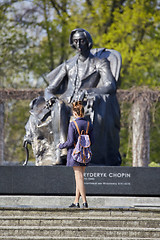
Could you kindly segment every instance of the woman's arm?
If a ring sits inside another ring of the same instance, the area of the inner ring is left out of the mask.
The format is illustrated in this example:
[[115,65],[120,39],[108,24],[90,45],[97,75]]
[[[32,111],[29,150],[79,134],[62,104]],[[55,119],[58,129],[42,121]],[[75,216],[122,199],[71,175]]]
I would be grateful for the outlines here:
[[64,143],[60,143],[59,147],[60,149],[67,148],[74,146],[74,133],[75,135],[74,129],[72,123],[72,121],[69,125],[68,132],[67,141]]

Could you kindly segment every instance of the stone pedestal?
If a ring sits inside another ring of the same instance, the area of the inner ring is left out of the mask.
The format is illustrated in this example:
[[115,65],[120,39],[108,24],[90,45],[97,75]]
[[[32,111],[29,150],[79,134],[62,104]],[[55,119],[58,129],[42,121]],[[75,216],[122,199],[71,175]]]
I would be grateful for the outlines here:
[[[141,167],[137,168],[131,167],[120,167],[90,166],[92,167],[87,167],[84,176],[85,183],[87,195],[94,196],[160,196],[160,168],[155,168]],[[71,167],[61,166],[53,166],[49,167],[45,166],[38,167],[34,166],[0,166],[0,194],[6,194],[11,195],[15,194],[30,195],[48,195],[71,196],[75,194],[75,183],[73,170]]]

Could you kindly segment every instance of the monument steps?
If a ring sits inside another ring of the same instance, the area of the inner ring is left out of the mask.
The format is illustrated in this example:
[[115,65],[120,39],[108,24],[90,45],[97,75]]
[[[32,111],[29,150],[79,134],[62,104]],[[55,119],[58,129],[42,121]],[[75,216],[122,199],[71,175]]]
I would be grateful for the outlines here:
[[[28,236],[24,236],[23,239],[24,240],[71,240],[69,239],[74,240],[78,240],[76,239],[81,240],[136,240],[134,239],[139,240],[151,240],[154,238],[132,238],[128,237],[130,238],[122,237],[124,238],[118,237],[93,237],[95,238],[91,237],[42,237],[38,236],[38,237],[33,236],[33,237]],[[0,239],[3,240],[7,240],[5,239],[12,240],[22,240],[22,237],[14,237],[16,236],[8,237],[3,237],[3,235]]]
[[4,207],[0,207],[0,240],[7,239],[13,240],[16,239],[32,240],[63,239],[111,239],[119,240],[144,239],[160,239],[160,209],[112,208],[98,208],[80,209],[58,208],[39,208],[26,206],[24,207]]
[[26,227],[31,225],[34,226],[43,226],[52,227],[52,226],[56,227],[60,226],[67,227],[73,227],[71,226],[78,227],[94,227],[92,226],[99,227],[110,227],[117,226],[123,228],[121,227],[127,228],[125,227],[131,228],[135,227],[144,228],[160,228],[160,219],[156,218],[146,218],[132,217],[128,218],[127,216],[125,217],[84,217],[72,217],[61,217],[57,216],[57,217],[29,216],[3,216],[5,217],[0,217],[0,225],[1,227],[10,226],[24,226]]
[[9,226],[5,227],[0,227],[0,236],[14,236],[18,235],[22,237],[23,240],[23,236],[39,236],[48,237],[57,236],[61,237],[68,236],[68,238],[81,236],[82,237],[92,237],[94,240],[94,237],[98,237],[102,238],[109,237],[132,237],[139,238],[143,237],[144,238],[149,236],[153,239],[159,239],[160,237],[160,227],[159,229],[151,228],[141,228],[137,229],[133,228],[107,227],[63,227],[59,226],[57,227],[35,226],[29,226],[25,227],[19,226],[14,227],[12,226]]

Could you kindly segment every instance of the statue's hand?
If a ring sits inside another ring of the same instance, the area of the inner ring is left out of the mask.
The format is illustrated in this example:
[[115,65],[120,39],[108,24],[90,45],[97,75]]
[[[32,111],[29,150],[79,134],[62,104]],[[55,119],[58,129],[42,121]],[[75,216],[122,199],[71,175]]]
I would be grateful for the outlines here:
[[46,108],[48,109],[55,103],[56,99],[55,95],[54,97],[53,97],[46,101]]
[[87,101],[88,100],[95,99],[95,94],[90,92],[91,93],[87,93],[86,96]]
[[79,92],[76,100],[79,101],[83,101],[84,99],[87,95],[87,90],[83,89],[82,88]]
[[87,107],[90,108],[92,108],[95,100],[95,94],[90,92],[91,93],[87,93],[86,99],[87,103]]

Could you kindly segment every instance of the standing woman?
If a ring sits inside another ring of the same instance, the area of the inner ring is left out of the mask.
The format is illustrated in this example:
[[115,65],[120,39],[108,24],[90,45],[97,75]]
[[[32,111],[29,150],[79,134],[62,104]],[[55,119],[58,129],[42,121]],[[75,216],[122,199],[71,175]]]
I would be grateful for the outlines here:
[[[65,143],[61,143],[58,145],[60,149],[67,148],[67,166],[69,166],[73,167],[74,172],[75,176],[76,186],[76,190],[75,201],[68,207],[78,208],[80,207],[79,203],[80,195],[82,198],[83,204],[83,208],[88,208],[88,205],[86,197],[86,193],[84,183],[84,175],[85,169],[88,164],[80,163],[77,162],[73,159],[72,154],[74,147],[77,142],[78,138],[79,135],[76,127],[74,122],[70,122],[68,130],[68,135],[67,140]],[[73,115],[80,131],[80,133],[83,129],[86,133],[88,123],[84,118],[84,108],[81,101],[77,101],[79,102],[73,102]],[[88,133],[91,141],[91,145],[93,142],[93,127],[91,123],[89,125],[89,129]]]

